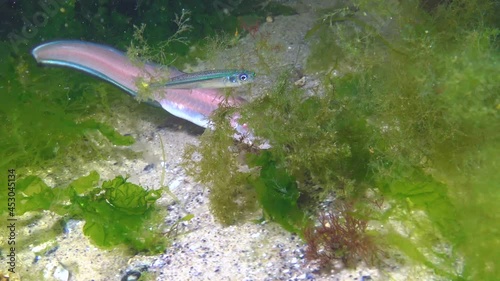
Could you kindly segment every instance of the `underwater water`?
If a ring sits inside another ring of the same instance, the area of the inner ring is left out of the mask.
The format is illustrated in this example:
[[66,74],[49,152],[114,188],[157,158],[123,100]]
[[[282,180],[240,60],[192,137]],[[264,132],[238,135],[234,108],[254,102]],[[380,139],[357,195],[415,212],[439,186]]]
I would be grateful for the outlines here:
[[[495,280],[499,274],[500,176],[500,70],[498,1],[334,1],[326,0],[304,1],[112,1],[42,0],[38,1],[0,1],[0,121],[1,217],[0,252],[0,272],[12,280]],[[74,40],[52,44],[53,49],[33,51],[36,46],[58,40]],[[223,81],[223,88],[208,89],[208,84]],[[171,82],[180,80],[181,89],[174,89]],[[235,87],[225,86],[237,79]]]

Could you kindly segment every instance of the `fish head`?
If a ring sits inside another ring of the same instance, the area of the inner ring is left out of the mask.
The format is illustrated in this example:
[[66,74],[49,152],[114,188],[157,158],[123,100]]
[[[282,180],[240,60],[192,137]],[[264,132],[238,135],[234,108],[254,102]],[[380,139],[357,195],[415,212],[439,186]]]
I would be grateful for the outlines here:
[[249,83],[253,82],[253,81],[255,77],[255,72],[251,71],[241,70],[237,70],[227,76],[227,82],[225,86],[228,87],[235,87],[243,85]]

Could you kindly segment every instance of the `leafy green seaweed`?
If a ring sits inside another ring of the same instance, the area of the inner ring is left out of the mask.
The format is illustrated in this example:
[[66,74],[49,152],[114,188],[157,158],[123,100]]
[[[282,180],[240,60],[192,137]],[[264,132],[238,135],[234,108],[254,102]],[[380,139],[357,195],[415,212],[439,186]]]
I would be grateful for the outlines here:
[[137,185],[127,182],[125,178],[119,176],[112,180],[104,181],[101,187],[96,187],[100,176],[95,172],[91,172],[88,176],[81,177],[64,187],[58,187],[52,188],[46,185],[39,177],[29,176],[18,181],[17,185],[18,199],[19,203],[16,210],[16,216],[32,211],[38,212],[44,210],[52,211],[67,219],[71,218],[82,219],[86,222],[83,229],[84,234],[89,237],[92,242],[101,247],[111,247],[123,244],[136,251],[155,253],[162,252],[165,248],[168,240],[164,238],[161,227],[161,212],[154,207],[154,202],[162,195],[160,190],[146,190]]
[[16,191],[21,195],[18,199],[18,203],[16,209],[16,215],[21,215],[27,212],[32,211],[48,210],[51,206],[52,202],[55,197],[54,191],[48,186],[39,177],[33,176],[29,176],[17,182]]
[[305,214],[299,207],[297,203],[300,195],[295,179],[290,175],[286,171],[283,167],[279,167],[279,162],[272,159],[272,155],[268,152],[264,152],[257,156],[249,154],[248,161],[250,165],[260,167],[260,173],[258,177],[250,179],[250,184],[254,187],[257,194],[257,198],[267,216],[287,230],[291,232],[301,233],[301,229],[305,226]]

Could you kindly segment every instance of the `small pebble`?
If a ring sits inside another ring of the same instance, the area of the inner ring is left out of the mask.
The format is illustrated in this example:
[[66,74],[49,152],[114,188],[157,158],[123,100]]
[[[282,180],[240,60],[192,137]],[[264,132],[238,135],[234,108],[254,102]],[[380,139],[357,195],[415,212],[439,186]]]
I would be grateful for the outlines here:
[[266,21],[267,23],[271,23],[275,20],[274,19],[273,17],[269,15],[269,16],[266,17]]
[[77,228],[80,222],[81,221],[70,219],[65,223],[63,227],[63,231],[65,234],[69,234],[75,231]]
[[297,277],[298,280],[304,280],[308,277],[307,276],[304,272],[304,274],[302,274],[298,276]]
[[38,255],[36,255],[33,261],[34,264],[38,262],[42,257]]
[[295,81],[294,85],[298,87],[303,87],[305,85],[306,81],[306,79],[304,75],[303,77],[296,81]]
[[147,165],[146,165],[143,170],[144,171],[148,172],[154,169],[155,165],[152,163]]
[[261,234],[257,232],[257,233],[252,234],[251,237],[254,238],[258,238],[260,235]]
[[135,271],[130,271],[125,274],[121,279],[121,281],[134,281],[139,280],[139,279],[141,276],[141,272],[137,271],[133,270]]
[[69,271],[62,266],[60,265],[58,265],[55,269],[53,275],[54,279],[58,281],[65,281],[69,280],[70,273],[69,272]]

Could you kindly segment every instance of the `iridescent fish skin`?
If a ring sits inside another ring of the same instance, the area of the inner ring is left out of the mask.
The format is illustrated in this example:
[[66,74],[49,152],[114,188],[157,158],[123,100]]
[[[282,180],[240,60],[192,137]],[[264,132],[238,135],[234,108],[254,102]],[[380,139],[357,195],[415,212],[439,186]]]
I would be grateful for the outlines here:
[[[138,79],[142,79],[146,82],[159,81],[166,78],[174,82],[184,81],[187,88],[170,87],[166,85],[153,88],[155,105],[160,106],[173,115],[184,119],[204,128],[209,127],[209,117],[219,106],[223,101],[232,106],[237,106],[247,101],[240,97],[227,97],[219,90],[212,87],[204,88],[191,87],[195,81],[194,77],[200,78],[203,73],[216,75],[219,79],[222,72],[201,72],[190,74],[185,73],[173,68],[151,63],[138,64],[133,62],[122,52],[110,47],[93,43],[71,40],[64,41],[56,41],[43,44],[33,49],[32,54],[38,63],[50,65],[62,66],[77,69],[107,81],[119,87],[132,95],[137,95],[138,88],[137,83]],[[252,81],[254,74],[250,73],[247,80]],[[226,71],[226,74],[235,74],[235,71]],[[189,83],[182,79],[191,79]],[[204,82],[209,83],[207,78]]]
[[204,71],[192,73],[188,73],[173,77],[162,86],[169,88],[218,88],[237,87],[248,83],[253,82],[255,76],[254,72],[243,70],[211,70],[207,71]]

